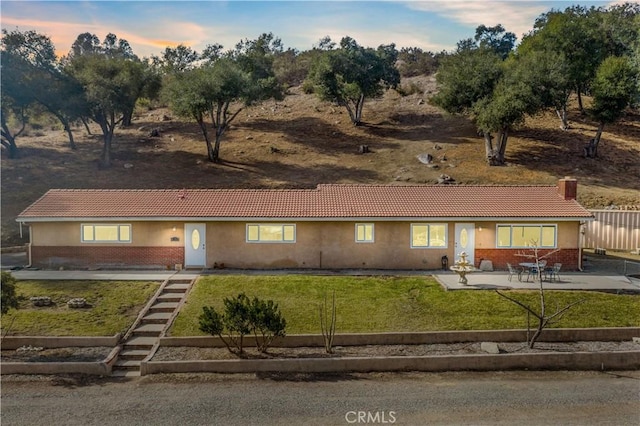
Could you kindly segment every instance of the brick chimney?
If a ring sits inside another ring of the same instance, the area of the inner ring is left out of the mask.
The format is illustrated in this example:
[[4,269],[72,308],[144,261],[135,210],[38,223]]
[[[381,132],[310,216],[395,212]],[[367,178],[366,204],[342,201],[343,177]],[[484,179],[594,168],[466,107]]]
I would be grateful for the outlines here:
[[558,191],[561,197],[566,200],[575,200],[577,196],[577,180],[570,177],[566,177],[562,179],[559,179],[558,184]]

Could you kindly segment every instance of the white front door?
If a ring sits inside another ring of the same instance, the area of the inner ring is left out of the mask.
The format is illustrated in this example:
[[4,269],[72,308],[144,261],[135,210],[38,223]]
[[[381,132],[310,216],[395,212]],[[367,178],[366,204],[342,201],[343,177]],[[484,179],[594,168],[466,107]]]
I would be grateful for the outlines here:
[[474,259],[475,243],[475,224],[471,223],[455,223],[455,257],[454,262],[458,261],[460,257],[460,253],[465,252],[467,255],[466,259],[470,264],[475,265]]
[[206,267],[206,242],[205,238],[206,234],[206,224],[185,224],[185,267]]

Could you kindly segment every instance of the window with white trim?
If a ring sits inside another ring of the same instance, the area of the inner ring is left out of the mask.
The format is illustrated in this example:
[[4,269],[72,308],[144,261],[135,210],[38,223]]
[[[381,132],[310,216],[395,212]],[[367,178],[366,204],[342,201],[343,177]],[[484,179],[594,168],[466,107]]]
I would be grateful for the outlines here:
[[81,241],[88,243],[101,243],[105,242],[114,243],[131,243],[131,224],[81,224]]
[[263,242],[268,243],[291,243],[295,242],[296,236],[296,231],[295,224],[247,224],[246,229],[246,241],[250,243],[259,243]]
[[374,223],[357,223],[355,226],[355,241],[359,243],[374,243]]
[[441,223],[435,223],[431,224],[423,223],[418,224],[411,224],[411,248],[444,248],[448,247],[447,229],[447,224]]
[[497,237],[496,246],[499,248],[525,248],[530,247],[534,244],[542,248],[556,248],[557,244],[557,225],[497,225]]

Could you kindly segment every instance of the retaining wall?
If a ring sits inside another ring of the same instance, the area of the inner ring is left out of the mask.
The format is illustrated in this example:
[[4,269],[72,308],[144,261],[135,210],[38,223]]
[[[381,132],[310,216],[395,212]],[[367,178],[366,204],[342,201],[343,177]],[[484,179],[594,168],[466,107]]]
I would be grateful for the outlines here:
[[[526,330],[488,330],[486,331],[445,331],[414,333],[378,333],[356,334],[336,334],[334,338],[334,346],[388,345],[449,343],[490,341],[495,342],[521,342],[526,341]],[[567,328],[559,329],[545,329],[538,340],[546,342],[591,341],[619,341],[630,340],[634,337],[640,337],[640,327],[627,327],[623,328],[600,328],[578,329]],[[217,337],[209,336],[191,336],[189,337],[164,337],[160,339],[160,346],[213,347],[225,347],[224,343]],[[323,337],[319,335],[293,335],[275,339],[271,347],[324,347]],[[255,339],[248,335],[245,339],[245,346],[255,346]]]
[[142,361],[141,366],[141,375],[164,373],[192,373],[196,372],[219,373],[243,373],[266,372],[293,373],[360,372],[423,371],[428,372],[473,370],[478,371],[508,370],[513,369],[546,370],[631,370],[640,368],[640,351],[625,352],[589,353],[590,352],[521,354],[430,356],[408,357],[367,357],[315,359],[311,358],[297,359],[245,360],[191,361],[164,361],[152,362]]
[[45,375],[60,374],[81,374],[103,376],[110,376],[112,372],[112,367],[121,348],[116,346],[104,360],[95,362],[3,362],[0,366],[0,375],[17,374],[41,374]]

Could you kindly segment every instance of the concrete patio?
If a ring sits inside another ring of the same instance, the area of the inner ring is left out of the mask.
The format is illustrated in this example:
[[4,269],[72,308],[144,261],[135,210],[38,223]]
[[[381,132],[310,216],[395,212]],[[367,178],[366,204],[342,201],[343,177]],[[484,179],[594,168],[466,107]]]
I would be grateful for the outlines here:
[[[640,285],[634,283],[626,276],[609,273],[583,272],[560,273],[561,280],[552,282],[543,281],[544,288],[550,290],[571,290],[614,291],[629,291],[640,292]],[[467,274],[468,283],[466,285],[459,283],[459,276],[452,272],[435,272],[434,276],[442,286],[449,290],[470,290],[493,289],[539,289],[539,281],[526,281],[526,275],[521,282],[514,274],[510,282],[508,272],[478,272]]]

